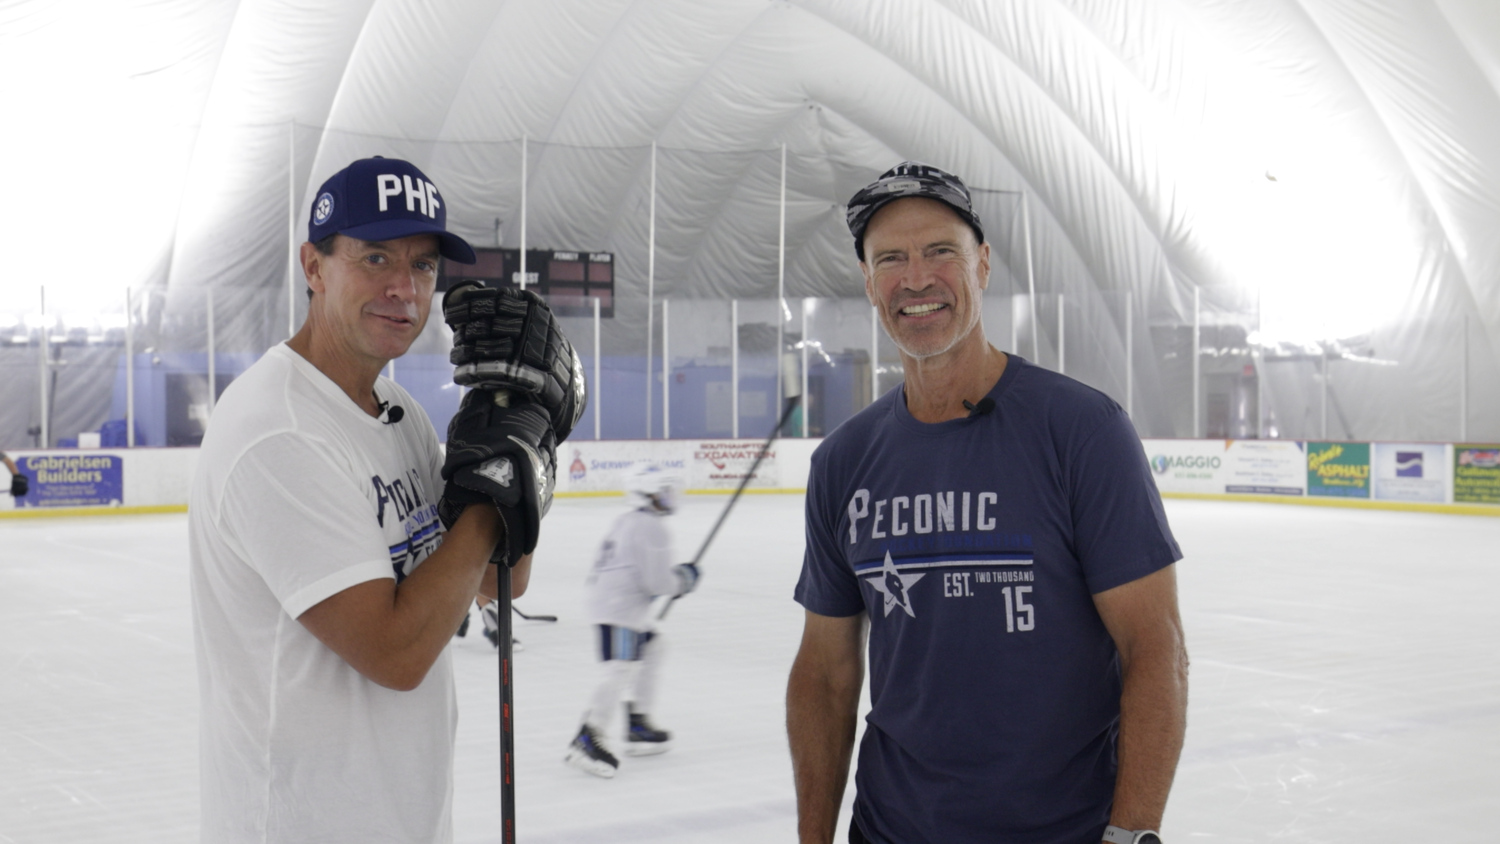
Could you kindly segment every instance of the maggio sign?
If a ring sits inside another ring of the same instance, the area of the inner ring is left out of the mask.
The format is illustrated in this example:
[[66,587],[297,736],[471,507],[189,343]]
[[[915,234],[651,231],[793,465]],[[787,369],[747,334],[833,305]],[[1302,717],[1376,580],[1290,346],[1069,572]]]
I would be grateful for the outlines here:
[[1143,442],[1158,488],[1169,493],[1220,494],[1303,495],[1305,490],[1304,453],[1298,443],[1285,441],[1221,440],[1164,440],[1148,439]]

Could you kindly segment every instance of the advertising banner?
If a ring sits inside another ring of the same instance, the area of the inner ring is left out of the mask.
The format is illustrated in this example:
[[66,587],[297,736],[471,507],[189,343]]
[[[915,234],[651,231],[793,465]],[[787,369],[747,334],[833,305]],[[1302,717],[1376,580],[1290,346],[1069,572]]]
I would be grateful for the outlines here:
[[55,507],[118,506],[123,503],[123,459],[121,455],[87,452],[62,455],[54,454],[23,456],[17,462],[22,474],[28,476],[30,489],[26,495],[16,500],[16,509]]
[[1147,439],[1142,442],[1159,491],[1175,493],[1198,493],[1221,494],[1225,492],[1225,485],[1228,443],[1222,440],[1169,440]]
[[1455,444],[1454,449],[1454,467],[1453,490],[1455,503],[1469,503],[1500,504],[1500,444]]
[[1434,443],[1376,443],[1374,447],[1372,467],[1375,499],[1383,500],[1443,503],[1447,500],[1448,478],[1447,445]]
[[1234,440],[1227,444],[1223,492],[1234,494],[1281,495],[1300,496],[1305,494],[1305,466],[1303,444],[1297,441],[1271,440]]
[[557,491],[561,493],[618,492],[623,490],[630,470],[639,463],[652,462],[679,475],[691,489],[684,444],[676,441],[637,441],[569,441],[559,448]]
[[1357,498],[1370,498],[1370,445],[1364,443],[1307,442],[1307,475],[1308,495]]
[[[689,489],[735,489],[745,477],[764,445],[764,441],[734,440],[701,440],[688,443],[691,447]],[[781,472],[776,453],[780,444],[773,441],[746,488],[776,488],[780,486]]]

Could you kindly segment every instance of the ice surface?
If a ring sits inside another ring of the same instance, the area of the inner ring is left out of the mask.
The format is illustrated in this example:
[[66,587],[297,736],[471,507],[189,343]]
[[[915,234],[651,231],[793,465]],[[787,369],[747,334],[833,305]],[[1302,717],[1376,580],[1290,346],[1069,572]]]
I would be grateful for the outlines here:
[[[1167,509],[1187,557],[1180,568],[1183,613],[1193,661],[1189,735],[1163,830],[1168,840],[1221,842],[1488,841],[1500,808],[1500,519],[1251,504],[1171,501]],[[620,499],[559,499],[549,517],[530,592],[516,603],[526,612],[557,614],[559,623],[515,621],[526,650],[516,654],[518,837],[521,842],[758,842],[795,840],[793,795],[783,727],[785,678],[800,635],[802,610],[789,599],[802,555],[800,496],[755,495],[743,499],[705,560],[703,589],[678,603],[663,626],[669,653],[656,720],[674,733],[675,748],[662,756],[623,759],[619,776],[606,782],[566,767],[561,760],[595,678],[591,632],[581,620],[581,585],[601,534],[623,505]],[[0,842],[196,841],[196,683],[186,578],[186,516],[0,520]],[[461,708],[454,819],[459,842],[498,842],[497,662],[476,621],[468,637],[453,642]],[[680,557],[690,556],[726,499],[689,496],[674,521]]]

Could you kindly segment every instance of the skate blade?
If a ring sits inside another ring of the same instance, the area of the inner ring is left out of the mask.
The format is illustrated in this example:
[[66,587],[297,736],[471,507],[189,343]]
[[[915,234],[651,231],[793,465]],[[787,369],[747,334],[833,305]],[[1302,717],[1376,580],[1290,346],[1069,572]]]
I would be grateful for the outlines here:
[[670,749],[671,742],[630,742],[624,746],[623,751],[625,755],[635,757],[657,755],[665,752]]
[[568,753],[564,760],[566,764],[590,774],[603,778],[613,778],[616,774],[617,768],[603,761],[594,759],[581,751],[573,750]]

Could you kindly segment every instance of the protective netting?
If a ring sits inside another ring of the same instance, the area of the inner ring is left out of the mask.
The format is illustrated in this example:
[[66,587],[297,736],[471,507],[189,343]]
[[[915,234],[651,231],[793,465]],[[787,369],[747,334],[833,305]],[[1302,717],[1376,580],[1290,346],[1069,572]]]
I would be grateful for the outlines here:
[[[233,237],[182,240],[156,277],[133,294],[131,317],[137,445],[188,445],[198,440],[209,415],[210,313],[217,390],[305,319],[306,301],[300,268],[293,277],[289,251],[301,243],[316,176],[357,157],[380,154],[418,160],[445,191],[451,227],[478,246],[522,245],[521,154],[526,151],[525,246],[614,253],[616,296],[611,319],[564,318],[583,357],[595,397],[577,435],[602,438],[762,436],[779,416],[778,378],[807,376],[810,399],[787,433],[821,436],[900,381],[900,357],[874,323],[844,220],[843,201],[878,172],[829,157],[785,156],[785,250],[782,258],[782,150],[708,152],[650,147],[602,148],[531,142],[433,143],[284,126],[263,128],[259,143],[296,151],[296,171],[281,173],[287,189],[242,210],[233,220],[199,225]],[[991,280],[982,309],[990,342],[1097,387],[1128,408],[1144,436],[1448,439],[1500,436],[1500,392],[1485,334],[1458,315],[1407,319],[1371,335],[1296,347],[1258,341],[1260,302],[1238,286],[1194,289],[1164,273],[1100,283],[1064,245],[1037,235],[1036,211],[1021,192],[974,185],[974,201],[992,250]],[[119,303],[102,303],[91,320],[52,328],[47,346],[50,443],[55,444],[127,415],[123,295]],[[40,443],[40,330],[0,349],[6,403],[0,411],[0,433],[7,443]],[[447,329],[433,318],[416,346],[390,370],[425,406],[441,430],[457,401],[446,360]],[[651,256],[653,161],[655,173],[655,255]]]
[[[967,179],[996,254],[983,312],[992,342],[1092,384],[1129,408],[1142,435],[1413,440],[1500,439],[1500,97],[1500,21],[1484,3],[1314,0],[1294,4],[1113,0],[880,0],[601,3],[578,0],[461,5],[350,0],[295,7],[246,7],[231,16],[218,4],[107,3],[96,23],[67,20],[63,8],[38,3],[1,22],[44,42],[49,23],[119,57],[130,84],[100,92],[21,86],[2,92],[13,114],[35,114],[47,102],[119,96],[116,123],[151,89],[159,150],[80,116],[49,135],[47,120],[29,122],[12,194],[0,213],[21,242],[65,228],[80,246],[127,241],[158,257],[145,268],[95,260],[9,274],[0,290],[0,446],[58,443],[127,415],[124,288],[130,287],[135,412],[142,445],[192,443],[210,412],[209,360],[222,384],[300,324],[307,304],[291,260],[318,184],[352,159],[377,154],[412,159],[443,189],[452,228],[482,247],[526,246],[614,253],[616,306],[598,328],[601,436],[760,435],[779,398],[756,382],[794,370],[824,395],[797,423],[814,436],[898,381],[899,362],[885,339],[871,338],[842,203],[878,172],[907,157],[940,165]],[[54,173],[95,173],[148,157],[137,196],[153,219],[85,226]],[[439,324],[392,370],[438,417],[449,400]],[[49,53],[22,40],[0,51],[0,63],[17,78]],[[41,314],[41,286],[112,291]],[[183,34],[170,45],[87,31],[108,24]],[[41,177],[28,171],[52,146],[73,153]],[[571,317],[581,346],[593,354],[593,322]],[[96,136],[130,155],[97,156]]]

